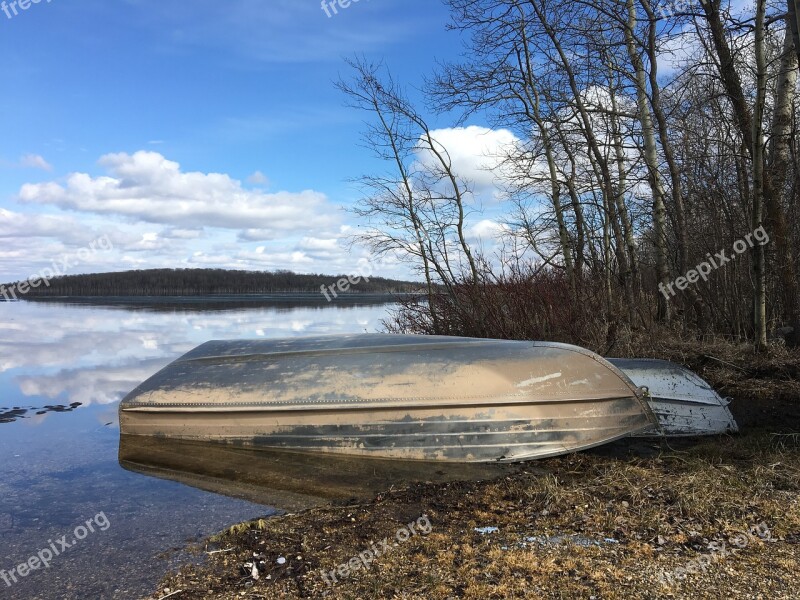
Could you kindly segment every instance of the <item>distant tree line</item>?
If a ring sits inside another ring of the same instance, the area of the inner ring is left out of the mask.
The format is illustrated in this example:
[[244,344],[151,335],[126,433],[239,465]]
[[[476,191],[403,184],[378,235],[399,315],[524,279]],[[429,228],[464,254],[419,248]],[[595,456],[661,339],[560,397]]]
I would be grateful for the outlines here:
[[[320,293],[321,286],[328,286],[347,276],[316,274],[299,274],[286,270],[270,272],[216,269],[152,269],[105,273],[74,275],[53,278],[48,285],[42,285],[27,292],[25,297],[80,296],[178,296],[236,294],[305,293]],[[420,284],[377,277],[361,279],[357,285],[350,286],[348,293],[410,293],[418,288]]]

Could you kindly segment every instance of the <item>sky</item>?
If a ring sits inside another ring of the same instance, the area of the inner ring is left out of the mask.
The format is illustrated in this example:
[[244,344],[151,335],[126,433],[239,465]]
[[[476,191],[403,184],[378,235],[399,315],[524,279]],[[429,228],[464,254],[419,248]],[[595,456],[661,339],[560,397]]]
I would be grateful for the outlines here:
[[[360,197],[352,178],[386,169],[359,142],[366,115],[348,107],[333,82],[350,72],[343,59],[359,56],[384,61],[398,80],[415,89],[439,62],[458,59],[463,47],[459,34],[447,31],[448,9],[436,0],[363,0],[325,11],[318,0],[39,0],[7,0],[0,4],[0,53],[5,91],[0,98],[0,282],[56,273],[69,274],[151,268],[215,267],[260,270],[288,269],[304,273],[356,273],[370,258],[365,248],[350,248],[346,240],[361,224],[348,210]],[[485,180],[485,150],[512,135],[474,119],[461,128],[451,128],[452,118],[431,116],[431,123],[466,178]],[[488,214],[477,212],[472,217],[469,234],[476,243],[498,229]],[[401,278],[412,274],[404,264],[383,264],[374,272]]]

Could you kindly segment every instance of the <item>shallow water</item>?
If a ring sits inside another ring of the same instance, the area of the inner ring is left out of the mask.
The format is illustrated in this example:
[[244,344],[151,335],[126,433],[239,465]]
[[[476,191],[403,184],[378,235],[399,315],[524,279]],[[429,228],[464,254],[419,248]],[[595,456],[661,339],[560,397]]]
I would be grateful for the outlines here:
[[[129,390],[186,351],[207,340],[377,331],[391,306],[319,307],[270,306],[220,311],[154,311],[54,304],[0,302],[0,598],[134,598],[150,592],[163,573],[186,556],[182,551],[188,542],[197,541],[235,522],[274,513],[271,507],[208,492],[182,484],[127,471],[119,466],[117,403]],[[17,566],[38,555],[51,564],[45,569],[33,559],[36,569],[21,577]]]

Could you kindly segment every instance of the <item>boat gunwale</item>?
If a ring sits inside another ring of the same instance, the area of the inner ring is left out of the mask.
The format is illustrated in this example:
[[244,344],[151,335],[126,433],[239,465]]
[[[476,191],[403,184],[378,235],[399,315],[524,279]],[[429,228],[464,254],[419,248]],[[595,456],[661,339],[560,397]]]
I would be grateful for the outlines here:
[[[289,356],[323,356],[331,354],[340,355],[368,354],[377,353],[393,353],[418,350],[440,350],[458,348],[465,348],[482,345],[492,345],[499,340],[493,340],[470,339],[469,341],[383,345],[346,348],[323,348],[299,350],[287,350],[271,352],[253,352],[240,354],[200,356],[186,358],[180,357],[168,365],[198,362],[212,362],[216,361],[221,363],[234,362],[249,362],[257,360],[277,359]],[[507,342],[512,340],[500,340],[498,341]],[[212,341],[206,343],[211,344],[218,342]]]
[[[288,356],[323,356],[331,354],[339,355],[397,353],[422,350],[440,350],[468,348],[475,346],[499,346],[512,344],[537,348],[550,348],[580,354],[594,360],[603,366],[609,368],[634,390],[639,390],[623,372],[605,358],[588,349],[566,343],[530,340],[512,340],[485,338],[464,338],[456,336],[431,336],[411,334],[400,334],[395,337],[409,338],[414,337],[432,339],[428,342],[422,340],[418,343],[390,344],[337,348],[317,348],[298,350],[285,350],[270,352],[251,352],[239,354],[219,354],[207,356],[195,356],[186,358],[187,355],[197,352],[205,345],[261,342],[265,343],[271,341],[262,339],[234,340],[210,340],[171,362],[163,368],[168,369],[174,365],[197,362],[248,362],[261,359],[280,358]],[[331,336],[287,338],[292,341],[315,340],[324,337],[334,341],[340,336]],[[449,337],[455,341],[444,341]],[[372,334],[359,334],[353,337]]]
[[[219,403],[164,403],[130,402],[119,408],[124,412],[164,412],[187,413],[265,412],[330,411],[359,411],[381,409],[391,410],[404,409],[411,411],[422,409],[480,407],[499,407],[503,406],[572,404],[589,403],[604,403],[625,400],[641,400],[637,395],[626,396],[611,395],[547,400],[533,400],[529,398],[508,397],[498,400],[496,395],[491,395],[472,397],[453,397],[457,402],[443,402],[443,398],[433,399],[393,398],[382,401],[378,399],[361,400],[344,403],[340,401],[330,401],[329,405],[321,401],[316,401],[303,404],[288,401]],[[464,401],[475,400],[471,404]]]
[[650,398],[652,402],[666,403],[679,405],[706,406],[711,408],[718,407],[724,408],[730,406],[730,399],[717,395],[715,399],[706,398],[699,396],[682,395],[668,396],[651,394]]
[[[310,456],[323,456],[333,458],[365,459],[379,461],[401,461],[413,463],[489,464],[521,462],[571,454],[600,447],[610,443],[625,439],[635,434],[650,431],[651,425],[644,425],[632,430],[629,428],[624,432],[602,439],[586,443],[580,443],[573,446],[553,445],[553,449],[545,452],[537,451],[489,459],[460,457],[419,458],[405,455],[401,457],[382,454],[373,454],[368,451],[354,452],[350,449],[338,448],[289,448],[278,446],[252,445],[242,442],[246,439],[223,438],[200,441],[190,438],[178,438],[180,442],[211,444],[218,447],[249,451],[254,453],[278,451]],[[530,443],[523,442],[515,444],[483,445],[469,446],[476,448],[501,447],[517,446],[522,447],[531,447]],[[150,434],[137,434],[127,433],[128,438],[151,438]],[[436,446],[437,450],[453,448],[463,449],[464,445]]]

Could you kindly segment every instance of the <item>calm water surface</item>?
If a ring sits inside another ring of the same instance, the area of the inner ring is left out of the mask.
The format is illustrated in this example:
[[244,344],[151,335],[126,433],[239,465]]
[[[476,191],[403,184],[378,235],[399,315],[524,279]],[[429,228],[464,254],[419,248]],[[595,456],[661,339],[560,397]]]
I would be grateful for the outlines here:
[[[155,311],[49,304],[0,302],[0,598],[135,598],[150,593],[163,572],[187,557],[182,548],[236,522],[274,513],[270,507],[209,493],[174,482],[152,478],[123,470],[118,464],[118,401],[132,388],[186,351],[210,339],[282,337],[328,333],[377,332],[391,305],[302,307],[280,306],[218,311]],[[47,560],[47,549],[54,555],[48,569],[39,568],[22,577],[11,570],[40,553]],[[82,403],[74,411],[64,412],[73,403]],[[84,526],[91,518],[93,532]]]

